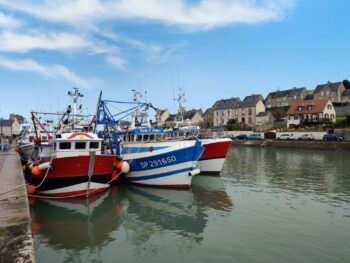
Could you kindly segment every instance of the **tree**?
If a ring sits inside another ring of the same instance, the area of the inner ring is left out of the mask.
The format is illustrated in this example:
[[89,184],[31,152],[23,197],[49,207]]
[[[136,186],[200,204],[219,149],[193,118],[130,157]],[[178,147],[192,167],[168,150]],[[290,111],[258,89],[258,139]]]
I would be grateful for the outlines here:
[[344,82],[343,83],[346,89],[350,89],[350,81],[346,79],[342,81]]
[[236,120],[235,119],[231,119],[227,121],[226,127],[228,131],[232,131],[234,128],[236,124]]

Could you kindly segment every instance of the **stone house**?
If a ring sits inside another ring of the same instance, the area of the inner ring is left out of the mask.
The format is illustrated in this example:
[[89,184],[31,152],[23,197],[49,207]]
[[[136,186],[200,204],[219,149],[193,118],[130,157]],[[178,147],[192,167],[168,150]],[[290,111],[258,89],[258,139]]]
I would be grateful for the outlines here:
[[328,82],[329,83],[317,85],[316,89],[314,90],[313,95],[314,99],[330,99],[332,103],[333,102],[337,102],[338,103],[342,102],[342,95],[345,90],[345,87],[343,82],[338,82],[334,83]]
[[10,120],[1,119],[0,122],[0,137],[11,137],[13,133],[12,126],[13,122],[14,121]]
[[261,126],[269,124],[273,125],[275,120],[274,116],[273,115],[270,111],[266,111],[264,112],[259,112],[256,116],[256,126]]
[[183,117],[184,120],[189,122],[193,125],[201,125],[201,124],[203,121],[203,113],[201,109],[192,109],[188,111],[186,111],[184,112]]
[[161,127],[163,127],[164,126],[166,121],[169,117],[170,115],[170,111],[169,113],[168,109],[163,109],[165,110],[158,110],[155,117],[156,119],[156,126]]
[[205,128],[209,128],[213,127],[213,119],[214,115],[213,112],[213,108],[208,108],[203,114],[203,127]]
[[213,126],[215,127],[224,126],[226,125],[228,120],[233,119],[233,113],[235,105],[242,101],[237,96],[236,98],[224,99],[219,100],[215,102],[212,108],[213,110]]
[[345,89],[347,90],[344,90],[341,96],[341,100],[343,103],[346,102],[350,103],[350,89]]
[[274,92],[270,92],[266,98],[265,101],[265,106],[267,109],[271,108],[286,107],[290,107],[295,100],[301,100],[305,98],[309,93],[305,87],[301,87],[303,88],[294,88],[286,90],[282,90],[282,91],[278,90]]
[[235,106],[232,111],[232,118],[236,120],[236,124],[240,125],[244,125],[253,128],[256,124],[256,117],[260,112],[264,112],[265,110],[265,106],[262,101],[263,100],[257,100],[253,101],[245,101],[241,102],[236,105]]
[[336,121],[336,113],[332,103],[330,99],[315,99],[313,100],[302,100],[293,102],[287,113],[287,127],[290,128],[306,126],[321,126],[337,122]]

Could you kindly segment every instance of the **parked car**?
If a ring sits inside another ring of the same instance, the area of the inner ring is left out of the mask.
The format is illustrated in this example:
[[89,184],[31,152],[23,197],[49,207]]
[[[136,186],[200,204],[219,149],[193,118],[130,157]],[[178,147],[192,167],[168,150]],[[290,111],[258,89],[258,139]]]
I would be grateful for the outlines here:
[[304,134],[300,136],[299,139],[300,140],[315,140],[315,137],[311,134]]
[[344,137],[336,135],[337,134],[327,134],[323,136],[323,141],[343,141],[344,139]]
[[286,133],[282,134],[278,137],[276,138],[279,140],[294,140],[295,138],[293,133]]
[[257,133],[254,133],[249,135],[248,134],[247,139],[252,140],[261,140],[262,139],[261,134]]
[[247,135],[245,134],[241,134],[237,136],[234,138],[237,140],[246,140],[247,139]]

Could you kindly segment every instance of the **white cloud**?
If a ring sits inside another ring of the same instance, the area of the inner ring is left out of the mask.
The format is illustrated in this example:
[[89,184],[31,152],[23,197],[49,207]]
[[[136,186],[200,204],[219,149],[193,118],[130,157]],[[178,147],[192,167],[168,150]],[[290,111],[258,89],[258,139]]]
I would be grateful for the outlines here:
[[21,24],[22,23],[18,20],[12,17],[6,15],[0,12],[0,27],[5,28],[12,28],[19,27]]
[[46,77],[57,79],[63,79],[79,87],[90,88],[95,84],[95,80],[87,80],[81,77],[64,66],[59,64],[53,65],[42,65],[35,61],[30,59],[18,60],[8,59],[0,56],[0,66],[16,71],[21,71],[37,73]]
[[46,34],[39,32],[24,33],[20,33],[9,31],[4,31],[0,33],[0,51],[7,52],[15,52],[24,53],[34,49],[58,50],[61,51],[71,51],[77,49],[87,48],[92,45],[89,41],[75,34],[73,34],[62,32],[57,33],[57,32]]
[[125,65],[127,64],[126,60],[123,59],[123,58],[116,56],[107,56],[106,61],[113,66],[118,69],[123,70],[125,69]]
[[287,10],[292,7],[295,0],[202,0],[195,4],[189,4],[184,0],[120,0],[112,1],[90,0],[72,0],[50,1],[46,0],[38,1],[23,1],[0,0],[0,4],[29,14],[44,20],[57,22],[74,24],[81,23],[93,23],[104,20],[133,20],[138,19],[152,21],[156,21],[170,25],[175,25],[194,30],[205,30],[228,25],[245,23],[250,24],[276,20],[282,18]]

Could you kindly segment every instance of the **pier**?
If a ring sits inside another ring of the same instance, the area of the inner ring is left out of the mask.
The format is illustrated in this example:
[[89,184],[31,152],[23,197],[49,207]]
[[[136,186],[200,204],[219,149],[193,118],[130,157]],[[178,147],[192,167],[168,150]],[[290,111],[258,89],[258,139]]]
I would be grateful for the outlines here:
[[35,262],[33,240],[31,230],[31,223],[28,200],[26,191],[25,182],[22,173],[20,160],[18,155],[12,148],[7,152],[0,152],[0,236],[0,262],[23,262],[27,263],[31,262]]

